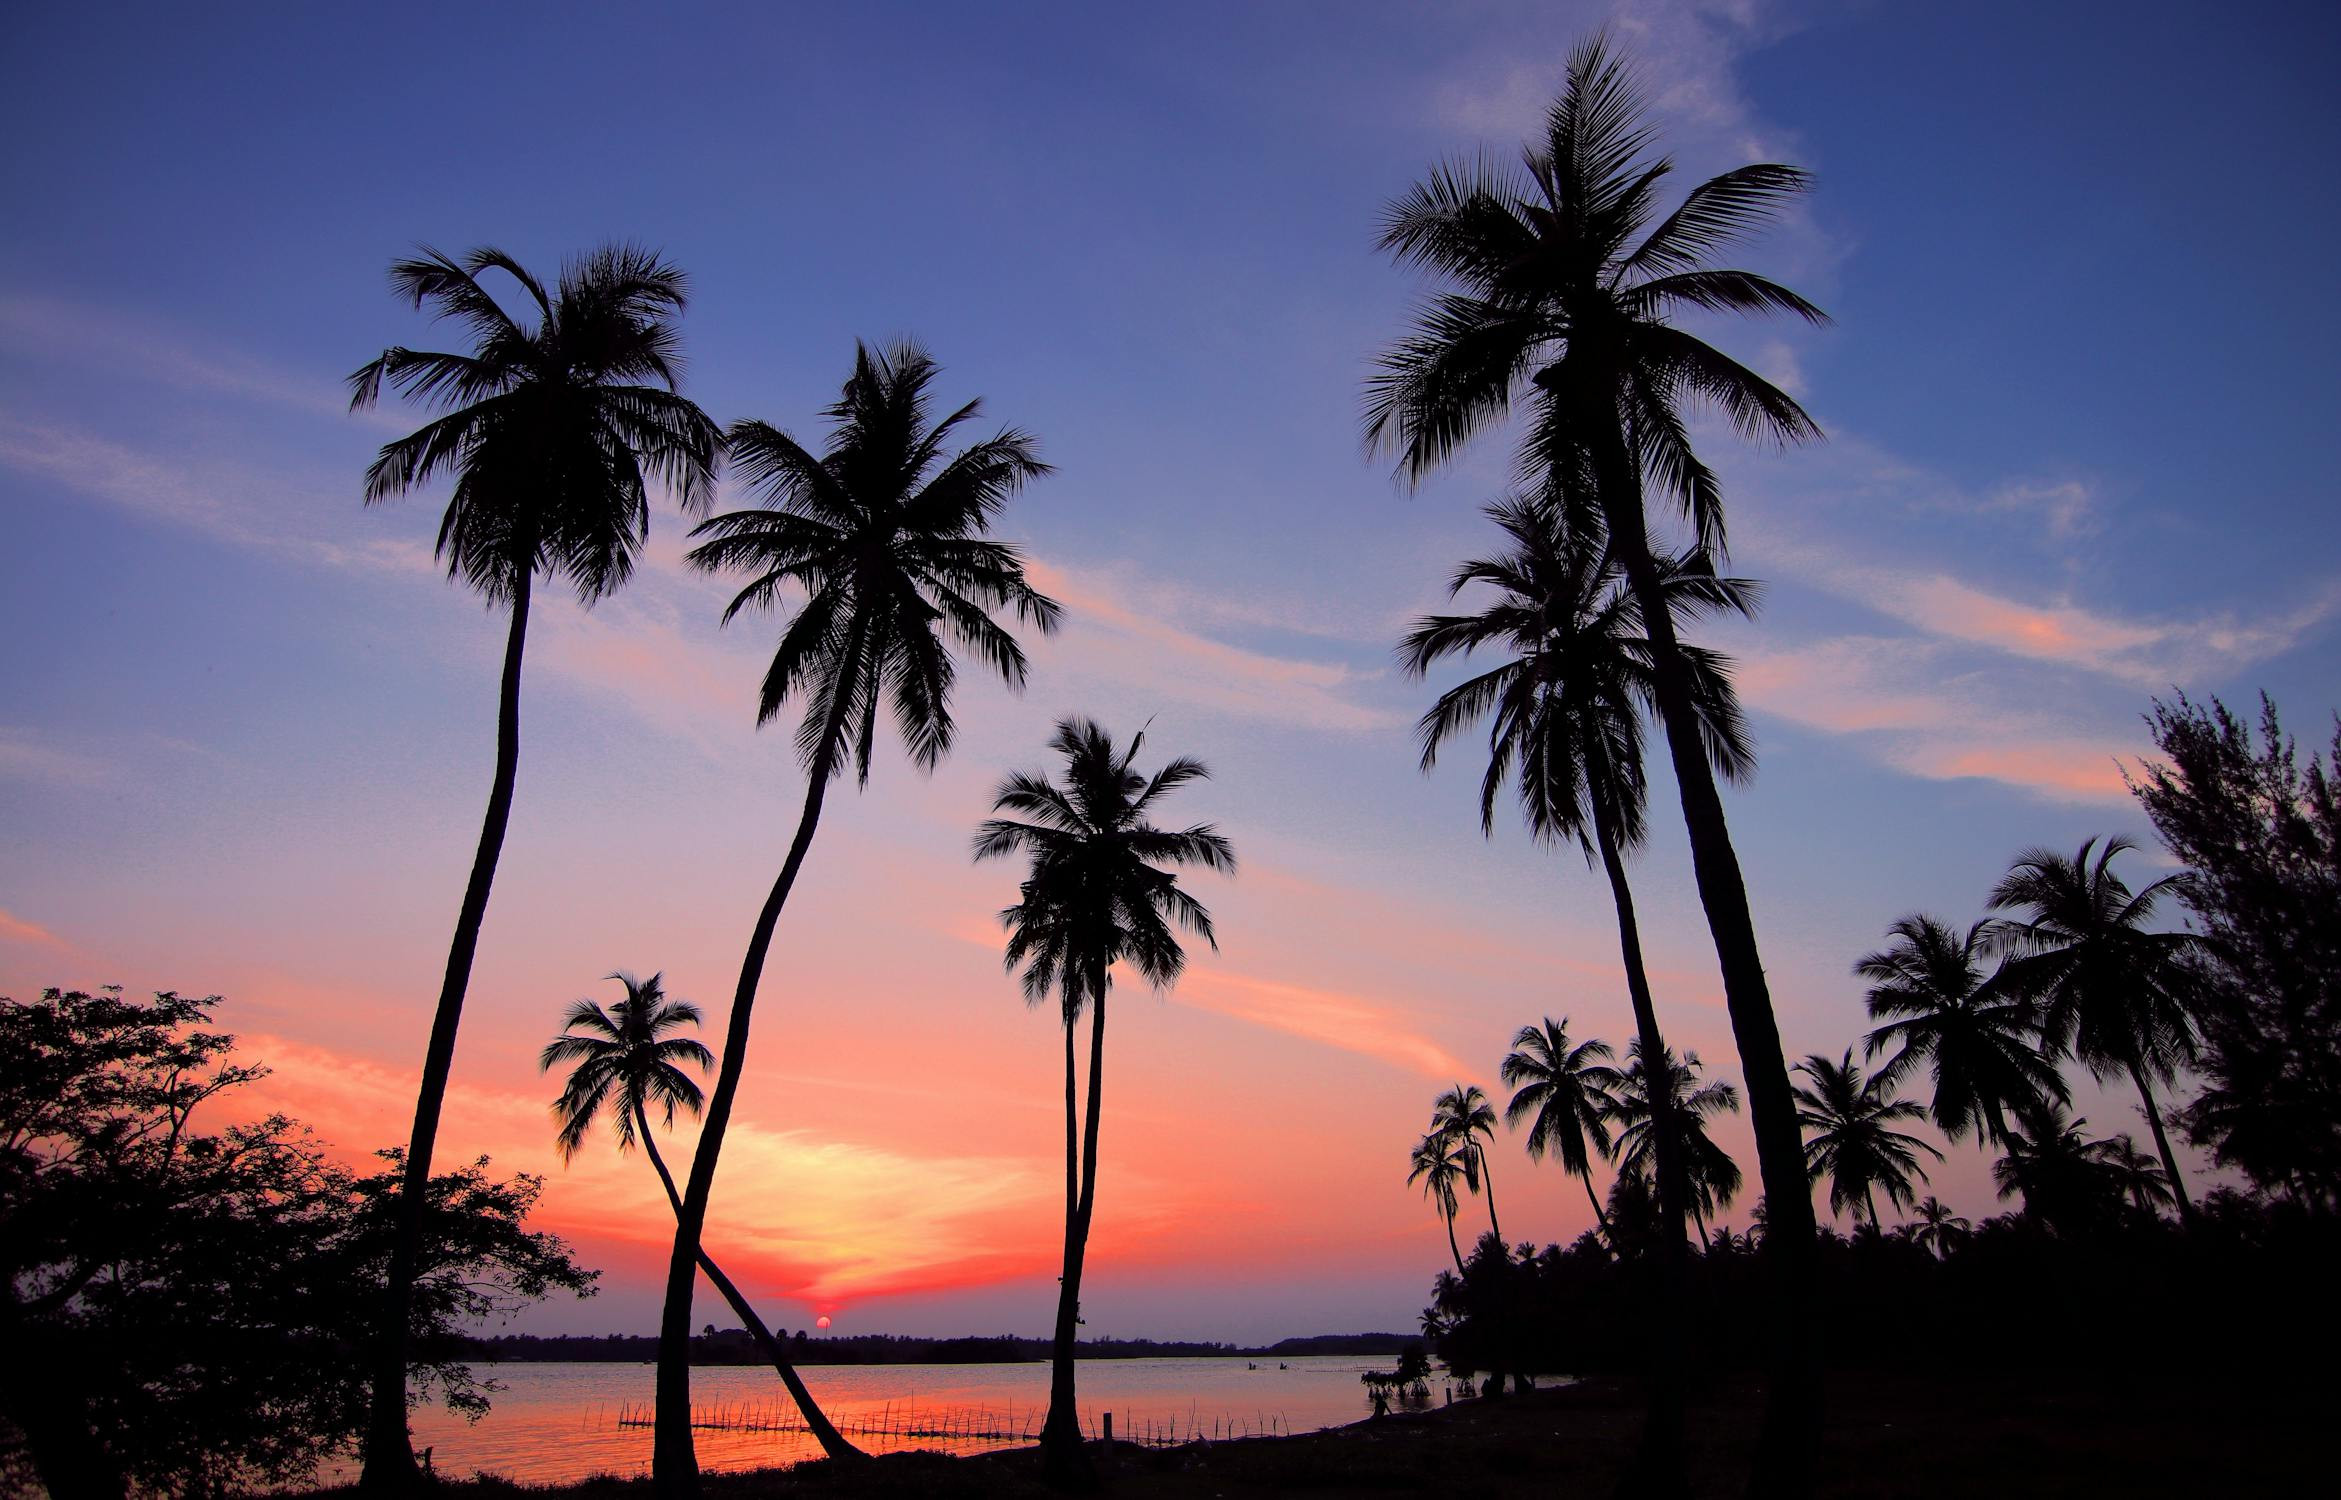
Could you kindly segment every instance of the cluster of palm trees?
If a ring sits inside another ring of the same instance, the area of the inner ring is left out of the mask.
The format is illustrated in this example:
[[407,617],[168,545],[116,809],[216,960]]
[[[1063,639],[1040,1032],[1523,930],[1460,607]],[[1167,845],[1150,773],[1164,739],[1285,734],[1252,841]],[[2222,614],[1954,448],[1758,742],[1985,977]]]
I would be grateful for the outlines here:
[[[981,404],[935,409],[936,363],[914,344],[858,349],[819,453],[763,420],[719,426],[678,390],[683,273],[651,252],[614,245],[569,262],[551,286],[493,247],[456,257],[428,249],[392,265],[393,291],[469,336],[462,353],[390,348],[351,377],[353,409],[376,403],[385,387],[439,414],[413,434],[385,446],[366,477],[368,504],[448,480],[437,553],[451,574],[509,613],[494,782],[437,1003],[407,1156],[365,1447],[364,1488],[377,1493],[407,1489],[416,1479],[407,1426],[407,1347],[424,1196],[463,1005],[512,804],[519,749],[519,684],[533,592],[540,575],[562,580],[589,606],[625,585],[647,535],[654,484],[697,521],[689,564],[740,579],[722,620],[770,610],[785,616],[756,704],[759,726],[801,705],[794,743],[807,783],[798,823],[748,936],[711,1091],[703,1095],[686,1068],[711,1061],[702,1044],[669,1034],[700,1019],[652,977],[609,1008],[578,1001],[543,1063],[574,1065],[556,1110],[565,1157],[607,1108],[622,1146],[642,1145],[677,1220],[660,1331],[653,1474],[662,1495],[695,1494],[699,1476],[689,1420],[691,1299],[704,1273],[766,1350],[828,1453],[853,1456],[702,1239],[718,1164],[746,1066],[753,1014],[780,920],[819,825],[830,783],[849,772],[867,786],[883,708],[919,769],[932,769],[953,745],[952,697],[962,659],[1020,688],[1028,662],[1009,622],[1051,632],[1061,608],[1029,583],[1020,551],[990,534],[1007,500],[1047,471],[1031,435],[1011,427],[953,448]],[[1142,736],[1119,748],[1100,726],[1074,719],[1057,727],[1066,776],[1011,775],[977,838],[976,856],[1030,855],[1018,902],[1005,912],[1008,968],[1022,967],[1027,997],[1059,999],[1067,1032],[1068,1200],[1056,1378],[1045,1440],[1054,1470],[1079,1477],[1071,1360],[1082,1262],[1095,1202],[1105,1000],[1116,964],[1165,987],[1184,965],[1178,930],[1211,940],[1210,913],[1178,885],[1173,866],[1232,871],[1233,850],[1209,825],[1167,831],[1147,821],[1155,802],[1206,771],[1185,757],[1148,776],[1134,767]],[[681,1186],[656,1151],[650,1114],[670,1124],[678,1109],[703,1116]],[[1087,1118],[1077,1108],[1074,1032],[1084,1012],[1092,1023]],[[710,516],[721,464],[754,505]],[[526,299],[516,317],[486,284],[505,276]]]

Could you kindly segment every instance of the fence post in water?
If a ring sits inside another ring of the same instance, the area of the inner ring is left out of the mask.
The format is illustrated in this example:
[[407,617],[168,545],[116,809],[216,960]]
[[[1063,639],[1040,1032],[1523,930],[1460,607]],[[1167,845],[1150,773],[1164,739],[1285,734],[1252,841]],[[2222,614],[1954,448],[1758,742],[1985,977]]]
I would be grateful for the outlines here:
[[1113,1413],[1108,1410],[1103,1413],[1102,1420],[1102,1443],[1109,1448],[1113,1442]]

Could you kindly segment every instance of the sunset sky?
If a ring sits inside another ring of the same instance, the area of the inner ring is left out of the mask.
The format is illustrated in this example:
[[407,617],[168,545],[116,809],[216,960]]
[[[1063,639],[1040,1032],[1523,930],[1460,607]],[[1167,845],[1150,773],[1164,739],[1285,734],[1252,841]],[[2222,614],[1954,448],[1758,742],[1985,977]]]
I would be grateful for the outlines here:
[[[1039,766],[1053,719],[1080,711],[1215,771],[1172,805],[1236,841],[1241,875],[1192,879],[1222,931],[1173,994],[1119,987],[1109,1023],[1103,1179],[1085,1315],[1091,1335],[1239,1338],[1413,1325],[1446,1244],[1404,1165],[1439,1087],[1493,1076],[1511,1034],[1548,1013],[1620,1044],[1631,1030],[1606,889],[1577,856],[1478,831],[1472,757],[1418,773],[1411,725],[1436,690],[1395,670],[1393,642],[1492,534],[1476,513],[1509,472],[1502,435],[1411,494],[1359,446],[1360,380],[1422,286],[1372,250],[1380,206],[1445,155],[1516,146],[1540,118],[1569,43],[1606,18],[1644,63],[1682,182],[1755,158],[1812,167],[1819,191],[1742,261],[1808,293],[1838,322],[1702,329],[1807,401],[1829,442],[1780,455],[1704,439],[1727,487],[1734,569],[1769,585],[1761,621],[1723,634],[1760,735],[1761,777],[1728,799],[1789,1052],[1839,1052],[1865,1027],[1851,962],[1913,908],[1965,923],[2018,849],[2147,828],[2122,786],[2152,693],[2272,694],[2313,737],[2341,696],[2341,524],[2330,496],[2341,203],[2330,191],[2341,24],[2326,7],[1553,3],[1432,5],[196,8],[8,7],[0,26],[0,938],[0,995],[106,984],[224,996],[216,1020],[277,1071],[255,1094],[353,1154],[404,1140],[438,977],[489,782],[500,624],[431,563],[439,495],[365,511],[359,476],[412,411],[346,415],[343,376],[391,343],[453,343],[386,293],[384,267],[415,244],[503,246],[537,269],[612,237],[656,246],[692,275],[686,390],[721,422],[753,415],[815,440],[859,338],[918,337],[944,365],[940,391],[1033,432],[1055,467],[1003,520],[1069,614],[1020,697],[967,674],[955,755],[926,778],[889,741],[863,795],[836,795],[776,944],[707,1242],[782,1326],[830,1314],[841,1331],[1041,1333],[1052,1309],[1062,1203],[1060,1038],[999,968],[1012,867],[970,865],[967,843],[1003,771]],[[529,644],[518,799],[472,986],[439,1156],[549,1174],[541,1216],[606,1272],[602,1295],[529,1313],[531,1330],[650,1332],[669,1230],[653,1177],[606,1141],[560,1165],[534,1060],[565,1004],[628,968],[708,1007],[710,1044],[803,789],[785,732],[752,723],[771,618],[716,628],[726,586],[687,571],[670,507],[635,586],[590,612],[546,594]],[[1636,877],[1662,1020],[1720,1076],[1740,1076],[1668,782]],[[1507,1146],[1495,1182],[1509,1237],[1567,1241],[1591,1221],[1581,1188]],[[1996,1211],[1986,1157],[1970,1142],[1935,1173],[1935,1191],[1971,1217]],[[2086,1092],[2091,1128],[2144,1135],[2131,1095]],[[1718,1133],[1754,1175],[1744,1117]]]

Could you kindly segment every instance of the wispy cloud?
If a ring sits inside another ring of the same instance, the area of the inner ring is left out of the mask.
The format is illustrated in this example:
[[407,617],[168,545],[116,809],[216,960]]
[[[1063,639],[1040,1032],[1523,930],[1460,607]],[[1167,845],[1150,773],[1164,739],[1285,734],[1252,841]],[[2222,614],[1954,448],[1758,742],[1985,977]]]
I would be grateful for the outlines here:
[[1430,1078],[1451,1080],[1468,1076],[1471,1070],[1437,1043],[1414,1029],[1399,1007],[1344,993],[1240,975],[1221,969],[1198,967],[1182,978],[1176,997],[1179,1001],[1319,1043],[1374,1058]]
[[62,939],[38,924],[17,916],[4,908],[0,908],[0,941],[35,946],[62,948],[67,946]]

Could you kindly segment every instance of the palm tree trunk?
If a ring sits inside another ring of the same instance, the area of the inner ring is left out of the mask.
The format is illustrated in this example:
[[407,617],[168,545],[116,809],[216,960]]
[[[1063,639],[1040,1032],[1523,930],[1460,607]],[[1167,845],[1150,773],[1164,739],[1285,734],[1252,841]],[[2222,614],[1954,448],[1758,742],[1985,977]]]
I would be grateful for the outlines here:
[[1593,1187],[1589,1171],[1580,1175],[1591,1205],[1594,1210],[1603,1241],[1614,1251],[1615,1243],[1605,1211]]
[[[1749,1493],[1760,1498],[1803,1493],[1820,1439],[1821,1391],[1805,1310],[1810,1300],[1816,1231],[1793,1095],[1742,875],[1701,738],[1673,625],[1646,534],[1639,476],[1617,425],[1597,419],[1588,425],[1609,543],[1635,595],[1651,647],[1652,675],[1694,862],[1696,883],[1714,943],[1747,1094],[1767,1214],[1766,1257],[1772,1269],[1771,1343],[1773,1368]],[[1596,414],[1618,410],[1613,376],[1576,393],[1584,409]]]
[[2175,1194],[2182,1218],[2191,1222],[2193,1218],[2192,1203],[2180,1173],[2150,1086],[2141,1068],[2134,1061],[2128,1068],[2139,1092],[2157,1151]]
[[1465,1268],[1454,1233],[1454,1213],[1446,1212],[1444,1217],[1451,1253],[1459,1279],[1465,1275]]
[[1102,1103],[1103,1034],[1107,993],[1107,965],[1099,960],[1091,977],[1091,1038],[1087,1108],[1083,1131],[1082,1181],[1073,1230],[1067,1236],[1067,1253],[1056,1322],[1050,1408],[1041,1433],[1045,1473],[1059,1487],[1091,1488],[1096,1476],[1084,1449],[1078,1420],[1075,1366],[1079,1320],[1079,1293],[1095,1202]]
[[423,1222],[436,1134],[451,1073],[458,1026],[514,795],[519,744],[519,693],[533,575],[524,572],[515,584],[499,696],[496,766],[483,824],[449,952],[432,1027],[395,1211],[396,1226],[375,1360],[361,1489],[372,1495],[410,1490],[418,1479],[407,1426],[407,1350],[411,1331],[413,1288],[420,1271]]
[[[690,1422],[689,1348],[692,1295],[698,1267],[699,1248],[715,1172],[744,1064],[755,998],[777,924],[817,828],[850,698],[840,685],[828,707],[822,746],[808,772],[808,785],[797,828],[780,871],[758,915],[736,987],[714,1089],[710,1095],[678,1218],[662,1313],[657,1374],[653,1458],[654,1490],[664,1500],[689,1500],[699,1493],[699,1474]],[[845,677],[857,671],[866,635],[858,618],[843,655]]]
[[[699,1269],[707,1276],[771,1362],[826,1455],[833,1459],[859,1459],[868,1456],[841,1434],[826,1417],[777,1340],[753,1307],[702,1245],[698,1255]],[[646,1115],[638,1104],[634,1111],[636,1132],[678,1218],[682,1209],[682,1199],[672,1177],[656,1147]]]
[[1500,1247],[1505,1241],[1501,1234],[1492,1182],[1492,1170],[1486,1153],[1482,1147],[1474,1146],[1473,1150],[1478,1159],[1481,1176],[1486,1185],[1486,1194],[1490,1210],[1491,1229]]
[[1683,1362],[1688,1358],[1687,1269],[1683,1235],[1688,1207],[1687,1183],[1683,1171],[1681,1139],[1675,1127],[1671,1082],[1661,1088],[1658,1070],[1666,1053],[1647,976],[1632,894],[1606,805],[1597,797],[1594,807],[1596,840],[1613,895],[1631,1006],[1634,1011],[1652,1112],[1652,1132],[1661,1211],[1658,1304],[1650,1318],[1651,1399],[1637,1465],[1641,1493],[1655,1497],[1687,1494],[1688,1482],[1682,1467],[1682,1436],[1687,1395]]

